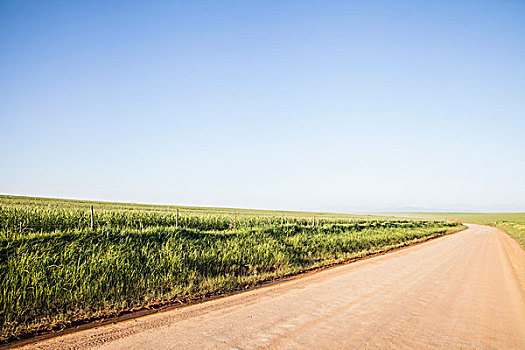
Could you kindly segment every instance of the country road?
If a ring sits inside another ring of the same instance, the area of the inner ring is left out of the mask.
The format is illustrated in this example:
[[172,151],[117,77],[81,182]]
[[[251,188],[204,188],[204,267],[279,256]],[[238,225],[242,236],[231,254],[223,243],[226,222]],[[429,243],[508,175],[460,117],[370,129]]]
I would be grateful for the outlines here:
[[525,253],[516,242],[497,229],[470,224],[467,230],[395,252],[323,271],[290,281],[212,301],[116,324],[65,335],[25,347],[25,349],[243,349],[491,349],[525,349]]

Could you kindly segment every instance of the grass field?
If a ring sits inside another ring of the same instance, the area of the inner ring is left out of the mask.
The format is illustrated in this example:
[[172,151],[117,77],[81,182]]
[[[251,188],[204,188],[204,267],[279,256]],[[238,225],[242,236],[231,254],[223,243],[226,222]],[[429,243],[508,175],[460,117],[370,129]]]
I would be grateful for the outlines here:
[[[340,261],[414,243],[457,230],[458,224],[441,221],[318,213],[261,211],[218,208],[178,207],[62,200],[6,196],[0,196],[0,306],[1,336],[4,341],[33,331],[66,326],[72,322],[102,316],[110,316],[122,311],[175,300],[181,300],[242,289],[262,282]],[[91,230],[90,205],[94,206],[94,230]]]
[[519,242],[521,246],[525,249],[525,213],[399,213],[399,216],[408,217],[445,220],[453,218],[458,219],[466,223],[475,223],[488,225],[500,228]]

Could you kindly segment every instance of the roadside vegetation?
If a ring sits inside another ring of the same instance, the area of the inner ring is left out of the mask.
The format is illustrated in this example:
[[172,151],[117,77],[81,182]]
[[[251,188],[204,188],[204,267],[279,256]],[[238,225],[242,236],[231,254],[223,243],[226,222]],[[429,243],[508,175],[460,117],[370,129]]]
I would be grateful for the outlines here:
[[[279,212],[213,208],[202,208],[100,203],[5,196],[0,196],[0,307],[1,337],[3,341],[41,330],[54,329],[92,318],[115,315],[122,311],[192,299],[242,289],[288,275],[417,242],[458,230],[460,224],[444,221],[370,217],[322,213]],[[91,205],[94,205],[93,231],[91,227]]]

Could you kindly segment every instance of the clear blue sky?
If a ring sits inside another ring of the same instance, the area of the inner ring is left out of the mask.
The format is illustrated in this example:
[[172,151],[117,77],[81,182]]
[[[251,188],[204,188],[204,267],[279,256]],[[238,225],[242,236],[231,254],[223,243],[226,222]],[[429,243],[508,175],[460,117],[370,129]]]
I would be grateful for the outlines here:
[[0,1],[0,193],[9,194],[173,204],[288,209],[353,211],[427,209],[502,211],[525,211],[525,1],[288,1]]

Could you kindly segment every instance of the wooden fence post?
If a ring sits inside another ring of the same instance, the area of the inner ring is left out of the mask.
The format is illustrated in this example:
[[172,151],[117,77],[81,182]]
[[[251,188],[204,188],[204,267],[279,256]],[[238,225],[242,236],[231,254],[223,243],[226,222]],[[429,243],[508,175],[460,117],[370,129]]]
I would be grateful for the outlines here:
[[312,227],[315,227],[315,216],[313,216],[312,223]]
[[94,209],[92,204],[90,207],[91,218],[90,223],[91,231],[94,231]]

